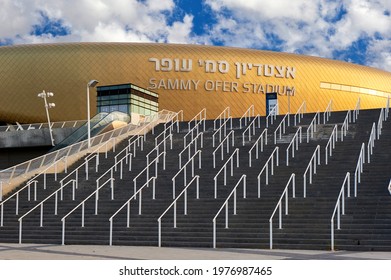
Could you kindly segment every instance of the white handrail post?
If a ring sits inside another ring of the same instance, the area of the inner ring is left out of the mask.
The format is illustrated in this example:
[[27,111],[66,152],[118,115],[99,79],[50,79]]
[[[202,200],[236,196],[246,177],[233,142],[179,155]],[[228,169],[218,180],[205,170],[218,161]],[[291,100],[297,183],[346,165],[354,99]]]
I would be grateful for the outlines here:
[[213,223],[213,247],[215,250],[216,246],[216,221],[214,218]]
[[22,220],[19,220],[19,244],[22,244]]
[[[158,219],[158,247],[161,247],[161,219]],[[190,128],[190,124],[189,122],[189,126]]]
[[62,245],[65,245],[65,219],[63,219],[62,222]]
[[270,249],[273,249],[273,236],[272,223],[272,219],[270,219],[269,222],[270,238],[269,236],[270,240],[269,244],[270,242]]
[[332,217],[331,222],[331,250],[334,251],[334,220]]

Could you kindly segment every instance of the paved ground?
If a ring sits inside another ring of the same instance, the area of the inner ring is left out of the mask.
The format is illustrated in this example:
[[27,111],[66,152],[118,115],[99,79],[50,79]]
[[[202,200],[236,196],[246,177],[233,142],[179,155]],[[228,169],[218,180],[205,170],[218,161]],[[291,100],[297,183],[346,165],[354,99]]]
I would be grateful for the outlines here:
[[311,259],[320,260],[382,260],[391,260],[391,252],[359,252],[337,251],[333,252],[329,251],[279,250],[230,249],[181,248],[136,247],[114,246],[90,246],[68,245],[24,244],[12,244],[0,243],[0,259],[5,260],[109,260],[168,260],[172,259],[179,260],[279,260],[307,260]]

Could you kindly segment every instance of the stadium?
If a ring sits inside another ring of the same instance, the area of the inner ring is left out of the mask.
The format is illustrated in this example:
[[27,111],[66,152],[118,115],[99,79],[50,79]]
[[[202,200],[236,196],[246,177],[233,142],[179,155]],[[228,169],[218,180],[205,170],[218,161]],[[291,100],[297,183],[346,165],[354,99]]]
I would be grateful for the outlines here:
[[135,43],[70,43],[68,44],[53,44],[6,46],[0,48],[0,61],[2,68],[0,75],[0,123],[29,123],[46,121],[46,117],[42,107],[42,100],[36,97],[39,92],[45,91],[55,93],[51,100],[57,107],[49,112],[53,121],[78,120],[86,119],[86,85],[91,80],[99,80],[98,86],[106,86],[133,85],[155,93],[146,100],[131,100],[130,96],[121,97],[115,96],[98,104],[95,89],[91,88],[91,113],[107,110],[122,110],[128,113],[133,112],[144,114],[164,109],[176,112],[180,110],[184,110],[184,119],[189,120],[205,107],[209,118],[214,118],[229,105],[233,117],[240,117],[249,106],[254,105],[256,114],[266,115],[266,93],[277,93],[280,113],[284,114],[289,110],[295,113],[305,100],[307,112],[316,112],[326,107],[332,99],[335,111],[353,109],[359,97],[364,110],[383,106],[391,90],[391,74],[384,71],[343,62],[301,55],[235,48],[188,45],[149,44]]
[[[118,43],[70,43],[58,44],[10,46],[0,47],[0,93],[2,100],[0,107],[0,144],[8,156],[8,162],[21,154],[29,157],[22,162],[0,167],[0,242],[60,244],[187,247],[383,251],[391,251],[390,166],[391,125],[389,119],[391,74],[381,70],[339,61],[301,55],[235,48],[185,45]],[[32,150],[39,150],[42,155],[33,155]]]

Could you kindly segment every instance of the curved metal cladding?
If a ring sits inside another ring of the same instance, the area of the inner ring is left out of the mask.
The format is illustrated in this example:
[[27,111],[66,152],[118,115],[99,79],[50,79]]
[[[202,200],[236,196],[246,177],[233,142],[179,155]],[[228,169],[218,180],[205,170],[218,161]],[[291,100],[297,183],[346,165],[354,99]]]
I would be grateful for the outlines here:
[[[141,43],[69,43],[63,44],[24,45],[0,47],[0,121],[13,122],[38,122],[46,120],[43,100],[36,95],[43,90],[53,92],[50,102],[56,103],[56,107],[49,111],[52,121],[65,120],[86,119],[86,89],[88,81],[94,79],[99,80],[99,85],[125,84],[130,83],[150,90],[159,94],[159,110],[164,109],[175,111],[184,110],[185,119],[190,119],[205,107],[209,118],[215,118],[229,105],[233,117],[240,117],[253,104],[257,113],[265,116],[265,92],[277,92],[281,114],[288,111],[287,89],[291,90],[290,104],[291,112],[296,112],[303,102],[307,102],[307,112],[322,110],[326,108],[331,99],[333,103],[333,110],[345,110],[354,108],[359,97],[361,101],[361,108],[375,108],[384,106],[391,90],[391,73],[363,66],[309,56],[236,48],[187,45],[147,44]],[[96,89],[91,89],[92,114],[96,109]]]

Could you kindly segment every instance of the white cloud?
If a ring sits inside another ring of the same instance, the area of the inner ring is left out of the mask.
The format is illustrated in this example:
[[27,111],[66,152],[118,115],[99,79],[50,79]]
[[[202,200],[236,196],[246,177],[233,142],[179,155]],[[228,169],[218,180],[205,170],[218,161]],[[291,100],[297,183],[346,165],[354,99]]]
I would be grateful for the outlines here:
[[[289,52],[301,52],[306,54],[333,58],[335,51],[342,53],[349,50],[356,41],[362,39],[369,41],[377,40],[377,46],[384,41],[391,40],[391,1],[387,0],[316,0],[312,1],[302,0],[275,0],[271,1],[253,0],[240,1],[232,0],[206,0],[206,2],[216,14],[217,22],[210,34],[226,44],[230,43],[236,46],[273,48],[269,44],[278,42],[278,49]],[[389,56],[387,52],[377,52],[370,55],[377,57],[372,59],[379,68],[388,69],[387,60]],[[367,49],[371,51],[374,47]]]
[[[4,24],[0,24],[0,40],[10,39],[17,43],[25,43],[69,41],[166,41],[168,36],[177,42],[185,42],[191,31],[191,24],[189,20],[193,17],[185,17],[171,24],[167,24],[167,18],[173,11],[175,5],[173,0],[147,0],[143,1],[131,0],[66,0],[57,1],[35,0],[0,0],[3,4],[0,13],[0,21]],[[32,36],[33,26],[42,24],[42,13],[52,20],[59,21],[71,32],[65,36],[53,36],[46,34]],[[174,37],[173,28],[180,30]]]
[[[193,32],[197,14],[191,14],[188,10],[175,14],[178,3],[189,4],[172,0],[59,0],[55,1],[39,0],[0,0],[1,5],[0,16],[0,43],[8,42],[19,43],[35,43],[81,41],[111,41],[122,42],[131,41],[210,44],[216,43],[230,46],[279,50],[333,58],[337,51],[342,58],[355,60],[350,55],[349,50],[358,40],[365,39],[368,43],[365,63],[384,69],[390,69],[391,13],[391,0],[248,0],[244,1],[232,0],[203,0],[204,7],[210,7],[212,22],[207,17],[203,23],[208,27],[204,34]],[[33,35],[34,26],[42,25],[43,15],[60,25],[68,32],[59,36],[49,33]]]
[[383,69],[387,71],[391,72],[391,41],[390,39],[388,40],[374,40],[368,49],[367,64],[370,66]]

